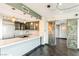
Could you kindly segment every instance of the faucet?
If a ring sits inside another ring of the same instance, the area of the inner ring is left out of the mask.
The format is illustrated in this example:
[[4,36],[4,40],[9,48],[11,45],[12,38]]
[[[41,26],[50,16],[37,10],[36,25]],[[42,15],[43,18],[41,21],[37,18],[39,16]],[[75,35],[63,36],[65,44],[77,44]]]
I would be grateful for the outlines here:
[[26,31],[26,34],[29,35],[29,31]]

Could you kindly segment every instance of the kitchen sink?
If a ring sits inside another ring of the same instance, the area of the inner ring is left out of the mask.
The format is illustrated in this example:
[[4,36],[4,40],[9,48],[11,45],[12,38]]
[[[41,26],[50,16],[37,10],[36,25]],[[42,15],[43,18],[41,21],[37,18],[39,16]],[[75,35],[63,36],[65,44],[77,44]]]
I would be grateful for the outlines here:
[[23,35],[25,36],[20,36],[20,38],[25,38],[30,36],[28,35]]

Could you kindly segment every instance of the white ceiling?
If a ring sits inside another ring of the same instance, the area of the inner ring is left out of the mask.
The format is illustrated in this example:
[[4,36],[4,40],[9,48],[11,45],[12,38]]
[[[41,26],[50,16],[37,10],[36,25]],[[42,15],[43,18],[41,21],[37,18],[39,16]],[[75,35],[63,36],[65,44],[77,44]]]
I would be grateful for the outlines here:
[[[42,16],[44,16],[44,17],[49,17],[51,20],[53,16],[55,17],[53,18],[54,19],[54,18],[57,18],[57,17],[63,19],[63,16],[65,18],[66,15],[68,16],[66,18],[69,16],[69,17],[73,17],[72,15],[74,15],[75,13],[78,13],[79,14],[79,4],[78,3],[64,3],[57,8],[56,8],[57,3],[49,3],[49,5],[51,5],[51,7],[50,8],[47,8],[48,3],[23,3],[24,5],[28,6],[30,9],[34,10],[36,12]],[[16,10],[12,10],[12,7],[6,4],[3,4],[3,3],[2,4],[0,3],[0,14],[8,15],[8,16],[15,16],[16,18],[24,19],[24,20],[27,20],[27,17],[29,21],[30,16],[29,15],[24,15],[23,12],[17,9]],[[72,8],[71,9],[67,9],[68,8],[78,5],[78,7]],[[63,10],[63,9],[67,9],[67,10]],[[59,10],[59,9],[62,9],[62,10]],[[60,8],[58,9],[58,8]],[[62,16],[62,15],[64,15]],[[22,21],[23,21],[23,20]]]
[[5,16],[13,16],[18,18],[25,19],[22,11],[18,10],[19,9],[13,10],[12,11],[12,7],[8,5],[1,3],[0,4],[0,14],[4,15]]
[[[46,17],[52,17],[54,15],[58,15],[65,14],[74,13],[75,11],[75,13],[79,11],[79,4],[77,3],[62,3],[62,5],[59,5],[57,9],[56,7],[58,3],[48,3],[50,4],[46,3],[26,3],[28,4],[24,3],[26,5],[30,8],[35,11],[39,14]],[[52,6],[49,8],[47,8],[47,4],[48,5]],[[73,7],[73,8],[72,9],[72,7]],[[58,10],[58,8],[59,8],[59,9]],[[61,10],[60,11],[60,9],[61,9]],[[64,10],[65,9],[67,10]]]
[[0,3],[0,15],[9,17],[13,17],[17,18],[18,21],[22,21],[22,22],[30,20],[28,21],[30,21],[36,20],[33,16],[31,20],[31,16],[28,14],[24,15],[24,12],[21,11],[17,9],[16,10],[12,10],[13,7],[10,6],[6,4]]

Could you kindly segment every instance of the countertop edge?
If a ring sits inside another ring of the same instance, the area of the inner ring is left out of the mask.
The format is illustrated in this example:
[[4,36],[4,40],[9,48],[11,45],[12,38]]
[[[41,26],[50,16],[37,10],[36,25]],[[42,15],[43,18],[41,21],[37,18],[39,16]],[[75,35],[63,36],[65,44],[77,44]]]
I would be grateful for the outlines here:
[[[27,40],[24,38],[24,40],[19,41],[8,44],[0,46],[0,48],[8,47],[9,46],[21,43],[27,41],[33,40],[33,39],[40,38],[40,36],[36,36],[36,37],[33,38],[33,37],[27,39]],[[23,39],[23,38],[22,37],[22,39]]]

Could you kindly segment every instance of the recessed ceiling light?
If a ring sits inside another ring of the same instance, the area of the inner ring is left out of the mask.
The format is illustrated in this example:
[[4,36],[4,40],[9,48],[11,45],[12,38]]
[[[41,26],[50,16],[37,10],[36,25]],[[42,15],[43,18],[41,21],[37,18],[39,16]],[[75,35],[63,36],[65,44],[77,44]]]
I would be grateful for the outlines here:
[[50,8],[52,6],[48,5],[47,4],[47,8]]
[[27,21],[24,21],[24,25],[26,22]]
[[77,12],[75,15],[76,16],[78,16]]
[[16,18],[15,17],[11,17],[12,22],[15,22],[16,20]]
[[22,13],[25,15],[26,15],[26,12]]
[[32,21],[30,24],[33,25]]
[[12,8],[12,10],[15,10],[15,8]]

